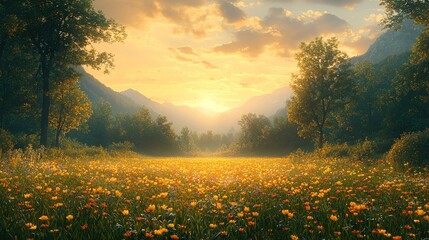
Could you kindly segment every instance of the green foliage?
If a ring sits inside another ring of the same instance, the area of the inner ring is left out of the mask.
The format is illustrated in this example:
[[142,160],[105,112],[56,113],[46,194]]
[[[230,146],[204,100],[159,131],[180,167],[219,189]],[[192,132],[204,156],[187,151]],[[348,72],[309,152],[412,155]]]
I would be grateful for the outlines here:
[[426,53],[429,46],[429,19],[427,16],[429,9],[429,1],[418,1],[382,0],[380,4],[386,7],[386,14],[385,25],[390,28],[400,28],[400,24],[407,18],[414,20],[415,24],[422,24],[425,28],[418,38],[412,49],[412,53],[408,62],[401,69],[398,75],[393,82],[393,96],[392,108],[390,115],[389,127],[393,130],[396,135],[395,137],[404,132],[413,132],[422,130],[429,127],[429,55]]
[[15,148],[18,149],[24,149],[31,145],[32,146],[39,146],[38,143],[38,137],[36,134],[18,133],[20,134],[15,134],[14,143],[15,141]]
[[123,141],[125,142],[115,142],[110,144],[107,148],[107,150],[112,151],[122,151],[127,152],[125,151],[130,151],[134,148],[134,144],[133,143],[128,141]]
[[0,156],[2,155],[1,153],[6,151],[9,150],[13,149],[14,147],[13,135],[8,131],[0,128]]
[[342,143],[344,144],[324,144],[323,148],[321,148],[317,150],[317,154],[322,158],[343,158],[350,157],[351,155],[351,150],[350,146],[346,143]]
[[400,23],[401,23],[408,18],[414,20],[418,24],[422,24],[428,26],[429,24],[429,19],[427,15],[429,11],[429,2],[425,0],[381,0],[380,5],[386,7],[386,17],[384,21],[387,27],[392,28],[398,28]]
[[97,156],[98,157],[109,157],[108,153],[103,147],[99,146],[88,146],[84,144],[73,139],[64,138],[62,144],[61,149],[49,149],[50,153],[49,155],[52,156],[59,156],[75,158],[89,158]]
[[272,129],[272,126],[269,119],[262,115],[256,116],[258,115],[250,113],[245,116],[244,114],[239,122],[241,129],[241,135],[239,139],[239,144],[241,149],[245,151],[252,152],[257,152],[263,150],[267,145],[267,140],[269,136]]
[[399,139],[397,139],[388,153],[386,158],[393,163],[406,164],[408,163],[413,166],[424,166],[429,164],[429,129],[419,132],[407,133],[403,134]]
[[333,113],[338,109],[345,106],[349,100],[347,99],[351,96],[350,92],[353,88],[353,83],[350,79],[351,74],[349,61],[346,54],[342,52],[338,49],[338,41],[335,37],[325,41],[321,38],[317,38],[309,43],[302,43],[299,52],[296,56],[298,62],[299,72],[297,75],[293,75],[293,82],[291,86],[295,94],[292,98],[288,110],[288,117],[291,122],[297,124],[300,136],[307,138],[313,139],[317,147],[322,148],[326,138],[326,131],[332,124],[334,117]]
[[114,126],[114,117],[111,108],[110,104],[101,100],[93,106],[92,111],[93,112],[91,116],[88,120],[88,124],[89,132],[87,136],[85,136],[85,142],[86,142],[92,145],[99,146],[107,147],[112,141],[112,133]]
[[[93,0],[64,1],[60,0],[25,0],[21,1],[1,1],[1,10],[7,13],[7,17],[1,17],[8,20],[1,32],[1,47],[0,52],[3,53],[5,40],[18,44],[21,49],[30,48],[33,59],[30,63],[34,63],[37,67],[33,70],[32,76],[25,79],[32,84],[33,89],[41,90],[41,98],[40,143],[46,146],[48,142],[48,133],[51,96],[51,86],[54,82],[55,72],[73,70],[73,66],[88,65],[97,69],[104,65],[106,70],[112,66],[112,55],[104,52],[98,52],[94,47],[94,43],[122,41],[125,37],[124,28],[120,26],[111,19],[107,19],[101,11],[97,11],[93,6]],[[29,62],[22,61],[15,66],[26,66]],[[8,80],[12,82],[12,77],[8,76]],[[4,115],[0,111],[0,118]]]
[[78,76],[73,76],[72,74],[71,78],[60,81],[54,88],[52,95],[52,103],[50,115],[50,128],[55,129],[56,135],[55,133],[56,147],[60,146],[59,139],[71,130],[76,129],[87,121],[92,112],[90,103],[86,95],[78,88]]
[[192,134],[188,127],[183,127],[180,134],[178,137],[178,146],[181,153],[187,155],[192,155],[196,153],[197,151],[197,147],[192,136]]
[[346,143],[340,144],[325,144],[323,148],[317,150],[316,153],[321,159],[328,158],[347,159],[355,161],[369,162],[376,158],[377,149],[377,145],[374,141],[365,140],[356,144],[350,145]]

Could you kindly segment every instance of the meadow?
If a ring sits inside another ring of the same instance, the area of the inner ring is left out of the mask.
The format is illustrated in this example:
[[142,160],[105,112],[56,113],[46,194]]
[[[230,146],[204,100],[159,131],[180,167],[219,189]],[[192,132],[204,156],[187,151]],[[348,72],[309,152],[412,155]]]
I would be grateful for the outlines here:
[[208,239],[416,239],[429,238],[429,175],[427,169],[412,170],[405,167],[400,169],[386,162],[368,164],[342,159],[321,159],[309,156],[285,158],[226,158],[212,157],[178,158],[156,158],[139,156],[129,157],[107,157],[75,158],[62,157],[41,159],[20,155],[0,162],[0,239]]

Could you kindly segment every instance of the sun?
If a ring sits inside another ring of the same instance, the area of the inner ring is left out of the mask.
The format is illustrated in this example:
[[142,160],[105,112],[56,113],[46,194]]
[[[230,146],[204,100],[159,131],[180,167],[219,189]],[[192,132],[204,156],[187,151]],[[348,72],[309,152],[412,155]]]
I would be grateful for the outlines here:
[[217,102],[209,98],[205,98],[201,100],[198,105],[200,105],[198,106],[204,110],[211,112],[217,113],[221,112],[225,110],[224,107],[223,107],[216,103]]

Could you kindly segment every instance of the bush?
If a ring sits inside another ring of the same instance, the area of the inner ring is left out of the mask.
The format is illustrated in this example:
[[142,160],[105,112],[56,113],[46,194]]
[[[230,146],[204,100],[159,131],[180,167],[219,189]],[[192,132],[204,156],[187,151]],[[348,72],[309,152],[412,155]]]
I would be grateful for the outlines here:
[[345,143],[343,144],[339,144],[335,145],[327,144],[324,145],[323,148],[317,150],[317,154],[322,158],[346,158],[351,156],[351,147],[350,147]]
[[299,148],[297,150],[289,154],[288,158],[289,158],[292,163],[297,164],[301,164],[306,163],[306,157],[307,155],[304,151]]
[[348,145],[347,143],[341,144],[332,145],[327,143],[322,149],[317,150],[318,156],[322,158],[348,158],[352,160],[368,162],[375,158],[377,150],[377,146],[375,142],[366,139],[363,142],[359,142],[353,145]]
[[396,140],[387,155],[387,160],[394,163],[402,164],[406,164],[408,163],[412,166],[424,166],[429,164],[429,129],[418,132],[411,133],[407,133],[403,134],[400,138]]
[[108,154],[103,147],[99,146],[98,147],[94,146],[88,146],[73,139],[64,138],[62,142],[61,149],[52,149],[51,151],[55,152],[55,150],[58,156],[62,155],[67,156],[73,158],[78,158],[83,156],[88,157],[100,156],[100,157],[104,156],[108,156]]
[[38,136],[35,134],[27,134],[23,133],[21,134],[15,135],[14,141],[15,143],[15,148],[18,148],[25,149],[29,146],[36,146],[36,148],[39,144],[38,143]]
[[362,142],[360,142],[352,146],[351,152],[351,156],[352,160],[363,161],[367,162],[368,161],[372,160],[374,158],[377,151],[377,146],[375,142],[366,139]]
[[133,147],[134,149],[134,145],[133,143],[128,141],[123,141],[125,142],[115,142],[109,145],[107,149],[110,151],[132,151]]

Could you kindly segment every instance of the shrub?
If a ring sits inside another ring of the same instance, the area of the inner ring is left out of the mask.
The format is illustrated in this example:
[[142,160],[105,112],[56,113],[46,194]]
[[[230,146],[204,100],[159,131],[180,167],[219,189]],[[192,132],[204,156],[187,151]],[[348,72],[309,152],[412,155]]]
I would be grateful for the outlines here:
[[375,142],[366,139],[362,142],[360,142],[352,146],[351,152],[350,150],[352,160],[363,161],[367,162],[373,159],[377,151],[377,146]]
[[337,145],[325,144],[323,147],[323,148],[317,150],[317,154],[322,158],[343,158],[350,157],[351,155],[351,147],[350,147],[345,143],[343,144],[335,144]]
[[408,163],[412,166],[423,166],[429,164],[429,129],[418,132],[411,133],[407,133],[403,134],[400,138],[396,140],[387,155],[387,160],[395,163],[402,164],[406,164]]
[[289,158],[292,163],[297,164],[304,164],[308,161],[306,160],[308,156],[311,156],[311,154],[305,153],[302,149],[298,148],[297,150],[289,154],[288,158]]
[[14,141],[15,143],[15,148],[17,148],[26,149],[29,145],[36,146],[36,148],[39,144],[38,143],[38,136],[35,134],[27,134],[23,133],[21,134],[15,135]]
[[107,149],[110,151],[130,151],[134,148],[134,144],[133,143],[128,141],[123,141],[125,142],[115,142],[109,145]]
[[57,155],[61,155],[67,156],[73,158],[78,158],[83,156],[90,157],[98,156],[103,157],[108,156],[108,155],[104,148],[100,146],[96,147],[97,146],[88,146],[73,139],[69,139],[65,138],[62,142],[61,149],[53,149],[50,151],[57,151]]
[[331,145],[333,144],[326,144],[322,149],[318,149],[316,153],[317,153],[319,157],[324,158],[346,158],[357,161],[362,161],[366,162],[371,161],[375,157],[377,150],[377,146],[375,142],[366,139],[363,142],[359,142],[353,145],[348,145],[347,143],[339,144]]

